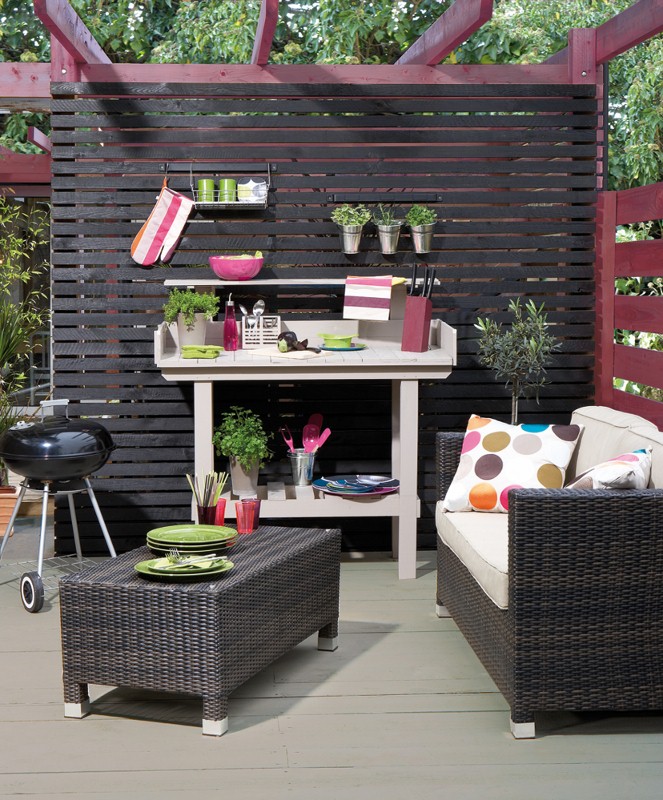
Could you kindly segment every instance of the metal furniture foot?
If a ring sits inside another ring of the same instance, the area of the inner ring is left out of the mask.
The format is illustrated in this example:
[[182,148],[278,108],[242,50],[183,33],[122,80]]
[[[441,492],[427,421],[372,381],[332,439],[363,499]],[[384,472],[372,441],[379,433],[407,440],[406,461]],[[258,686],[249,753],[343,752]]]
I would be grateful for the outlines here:
[[436,616],[439,618],[450,618],[451,615],[445,605],[436,604]]
[[510,722],[510,726],[511,732],[514,738],[519,739],[535,738],[535,725],[534,721],[517,723],[511,717]]
[[71,718],[82,718],[91,712],[90,699],[87,699],[79,703],[72,703],[64,702],[64,716]]
[[202,719],[202,731],[203,735],[217,736],[221,736],[227,732],[228,728],[228,717],[223,718],[225,719],[217,720]]
[[321,651],[335,651],[338,647],[338,637],[333,637],[331,638],[323,636],[319,633],[318,640],[317,649]]

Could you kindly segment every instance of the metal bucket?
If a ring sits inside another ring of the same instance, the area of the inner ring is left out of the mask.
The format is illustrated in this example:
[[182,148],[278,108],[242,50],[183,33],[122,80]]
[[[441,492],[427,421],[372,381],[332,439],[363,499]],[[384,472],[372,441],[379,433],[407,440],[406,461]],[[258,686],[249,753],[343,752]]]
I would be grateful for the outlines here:
[[342,249],[345,254],[356,254],[359,250],[360,243],[363,226],[361,225],[344,225],[340,227],[339,233]]
[[312,480],[315,460],[315,452],[307,452],[302,448],[298,448],[293,451],[288,453],[291,467],[293,482],[295,486],[303,486],[310,485]]
[[415,252],[421,254],[430,252],[432,248],[432,240],[435,227],[435,223],[425,224],[427,225],[413,226],[411,228],[411,233],[414,246]]
[[377,227],[382,254],[395,254],[397,250],[401,227],[400,221],[399,223],[387,225],[378,224]]

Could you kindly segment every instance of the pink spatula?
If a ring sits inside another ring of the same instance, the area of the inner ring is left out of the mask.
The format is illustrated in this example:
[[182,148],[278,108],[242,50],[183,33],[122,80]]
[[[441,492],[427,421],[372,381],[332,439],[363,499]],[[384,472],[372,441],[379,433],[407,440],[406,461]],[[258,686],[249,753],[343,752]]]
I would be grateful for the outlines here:
[[316,444],[315,451],[316,451],[325,443],[331,434],[330,428],[326,428],[320,435],[317,441],[317,446]]

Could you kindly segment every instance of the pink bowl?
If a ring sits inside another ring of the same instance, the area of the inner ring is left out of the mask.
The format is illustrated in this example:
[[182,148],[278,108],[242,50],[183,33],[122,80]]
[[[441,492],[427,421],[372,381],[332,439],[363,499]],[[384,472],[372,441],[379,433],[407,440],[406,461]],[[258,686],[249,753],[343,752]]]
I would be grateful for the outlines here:
[[249,280],[255,277],[259,272],[263,265],[264,257],[241,259],[229,258],[225,255],[209,256],[209,262],[212,269],[217,276],[224,280],[232,280],[236,281]]

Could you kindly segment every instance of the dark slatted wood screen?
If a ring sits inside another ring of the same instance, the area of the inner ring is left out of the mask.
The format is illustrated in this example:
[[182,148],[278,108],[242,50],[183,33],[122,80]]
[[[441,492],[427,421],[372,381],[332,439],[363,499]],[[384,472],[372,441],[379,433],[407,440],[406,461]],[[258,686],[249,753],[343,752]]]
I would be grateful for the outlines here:
[[[53,86],[53,258],[55,396],[71,398],[71,414],[101,418],[119,447],[94,480],[109,527],[119,549],[137,545],[151,526],[188,518],[190,497],[183,474],[192,470],[192,386],[165,382],[153,364],[153,330],[162,317],[165,278],[208,274],[207,256],[218,252],[263,250],[266,259],[262,277],[343,277],[352,273],[408,275],[415,259],[438,267],[434,312],[459,330],[459,366],[448,380],[421,386],[420,455],[421,547],[433,545],[433,434],[436,429],[462,429],[472,412],[509,419],[509,393],[476,363],[475,321],[479,313],[506,320],[509,299],[520,294],[544,303],[563,343],[538,407],[532,400],[522,406],[522,420],[566,421],[572,409],[591,400],[594,302],[593,269],[598,107],[594,86],[420,85],[121,85],[80,83]],[[296,430],[312,411],[322,411],[334,433],[319,460],[323,473],[365,466],[389,467],[389,386],[324,382],[320,384],[230,384],[217,393],[218,411],[236,402],[262,411],[272,431],[284,416]],[[151,209],[169,163],[171,188],[189,192],[189,162],[197,174],[253,166],[259,175],[269,163],[272,175],[267,210],[192,216],[170,266],[144,270],[130,260],[130,243]],[[344,256],[330,214],[336,204],[356,201],[393,204],[404,213],[416,201],[436,206],[439,216],[432,254],[416,258],[406,234],[396,256],[381,256],[375,235],[365,237],[358,256]],[[339,316],[343,300],[340,291],[285,287],[262,294],[269,309],[290,319]],[[384,550],[390,543],[386,520],[343,520],[347,546]],[[91,511],[81,509],[81,530],[90,547],[100,541]],[[55,518],[59,549],[69,548],[68,514],[64,508]],[[283,445],[276,440],[272,473],[285,472]],[[235,298],[248,304],[259,296],[247,289]]]

